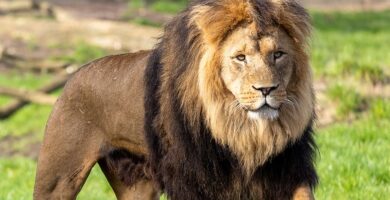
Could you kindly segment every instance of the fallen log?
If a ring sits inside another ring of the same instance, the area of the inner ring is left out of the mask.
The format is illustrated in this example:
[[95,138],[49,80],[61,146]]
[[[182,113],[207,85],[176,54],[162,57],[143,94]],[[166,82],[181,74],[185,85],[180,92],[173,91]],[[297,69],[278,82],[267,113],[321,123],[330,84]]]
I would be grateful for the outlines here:
[[5,87],[0,87],[0,95],[3,95],[13,97],[21,100],[26,101],[33,103],[47,105],[53,105],[55,102],[57,98],[55,97],[53,97],[41,92],[29,91],[30,90],[17,89]]
[[18,62],[14,62],[14,63],[13,67],[24,72],[43,73],[58,73],[66,69],[69,65],[70,64],[59,62],[55,62],[43,61],[45,62],[39,61],[20,61]]
[[[12,102],[5,106],[1,108],[0,109],[0,119],[5,119],[7,118],[16,112],[20,109],[32,102],[24,100],[18,99],[17,100],[13,100]],[[45,93],[47,94],[53,92],[58,89],[62,88],[65,84],[70,76],[68,75],[64,75],[56,78],[53,81],[46,85],[38,89],[37,92],[41,93]]]

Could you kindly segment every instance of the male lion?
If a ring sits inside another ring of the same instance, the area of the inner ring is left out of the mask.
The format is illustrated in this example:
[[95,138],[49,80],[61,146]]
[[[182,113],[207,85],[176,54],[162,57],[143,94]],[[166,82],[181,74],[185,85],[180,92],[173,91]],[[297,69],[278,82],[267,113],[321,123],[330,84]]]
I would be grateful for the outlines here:
[[160,192],[165,192],[170,199],[184,200],[189,199],[259,199],[274,200],[297,199],[314,199],[312,191],[317,183],[317,177],[313,163],[315,144],[312,137],[312,124],[314,117],[314,99],[310,69],[305,45],[310,31],[309,17],[306,11],[293,0],[197,0],[167,25],[164,34],[156,48],[150,51],[106,57],[93,62],[82,68],[67,84],[62,95],[56,104],[48,122],[44,141],[40,154],[34,195],[34,199],[75,199],[93,166],[98,162],[119,199],[158,199]]

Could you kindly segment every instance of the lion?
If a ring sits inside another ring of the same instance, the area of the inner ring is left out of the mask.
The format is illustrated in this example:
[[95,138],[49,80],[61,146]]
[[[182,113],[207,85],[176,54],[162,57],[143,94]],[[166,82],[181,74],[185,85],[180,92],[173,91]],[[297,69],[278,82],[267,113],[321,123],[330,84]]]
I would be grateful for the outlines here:
[[313,191],[318,182],[314,162],[316,147],[313,137],[313,125],[315,117],[315,97],[312,85],[312,77],[307,50],[311,27],[308,13],[295,0],[199,0],[193,2],[165,26],[164,33],[156,47],[152,50],[106,57],[87,64],[69,80],[54,108],[47,125],[43,144],[39,156],[34,195],[34,199],[75,199],[93,166],[98,163],[113,189],[117,199],[158,199],[161,193],[165,193],[169,199],[297,199],[304,200],[314,199]]

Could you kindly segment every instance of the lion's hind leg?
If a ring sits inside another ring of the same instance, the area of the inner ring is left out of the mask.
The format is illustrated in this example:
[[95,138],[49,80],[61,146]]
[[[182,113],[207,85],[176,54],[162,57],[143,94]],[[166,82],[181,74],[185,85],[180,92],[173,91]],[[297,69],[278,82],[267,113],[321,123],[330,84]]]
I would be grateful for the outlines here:
[[69,117],[64,117],[59,107],[58,112],[53,112],[47,126],[44,140],[39,157],[34,192],[34,199],[75,199],[89,174],[91,169],[95,165],[101,154],[100,149],[103,142],[102,134],[92,126],[76,115]]
[[155,200],[159,199],[160,192],[156,189],[155,185],[149,177],[146,163],[144,159],[140,157],[135,156],[131,154],[125,150],[113,150],[106,156],[98,161],[99,164],[115,193],[116,197],[120,200]]
[[74,149],[70,149],[63,145],[57,143],[57,147],[53,146],[49,147],[47,145],[43,145],[38,164],[37,174],[35,184],[34,195],[34,199],[75,199],[88,176],[92,168],[97,162],[99,155],[98,150],[88,149],[88,147],[95,145],[84,144],[79,146],[85,146],[85,150],[80,147],[74,147]]

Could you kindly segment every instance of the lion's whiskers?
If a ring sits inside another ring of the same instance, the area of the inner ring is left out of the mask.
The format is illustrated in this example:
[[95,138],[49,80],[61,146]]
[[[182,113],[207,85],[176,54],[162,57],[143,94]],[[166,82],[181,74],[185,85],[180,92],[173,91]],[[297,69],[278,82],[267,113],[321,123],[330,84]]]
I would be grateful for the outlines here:
[[285,98],[283,102],[289,105],[294,105],[294,102],[288,98],[286,98],[286,100]]
[[286,101],[287,101],[292,105],[296,105],[298,102],[297,97],[292,95],[288,95],[286,99]]
[[240,101],[236,99],[230,103],[228,107],[230,109],[228,110],[235,111],[239,109],[243,109],[245,107],[239,102]]

